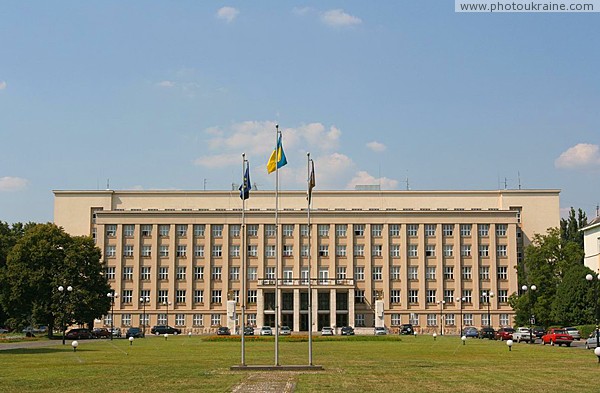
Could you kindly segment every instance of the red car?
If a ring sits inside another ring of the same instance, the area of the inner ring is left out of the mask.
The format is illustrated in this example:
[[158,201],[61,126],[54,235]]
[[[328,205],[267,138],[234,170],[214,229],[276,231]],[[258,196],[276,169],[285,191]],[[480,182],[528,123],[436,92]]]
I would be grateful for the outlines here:
[[502,340],[500,341],[508,340],[512,340],[513,336],[512,336],[515,331],[514,329],[509,327],[504,327],[506,328],[501,328],[496,331],[495,334],[494,338],[497,340]]
[[561,346],[564,344],[569,347],[574,340],[572,336],[567,333],[565,329],[558,329],[554,328],[548,330],[544,336],[542,336],[542,341],[544,345],[548,344],[553,345],[557,344]]

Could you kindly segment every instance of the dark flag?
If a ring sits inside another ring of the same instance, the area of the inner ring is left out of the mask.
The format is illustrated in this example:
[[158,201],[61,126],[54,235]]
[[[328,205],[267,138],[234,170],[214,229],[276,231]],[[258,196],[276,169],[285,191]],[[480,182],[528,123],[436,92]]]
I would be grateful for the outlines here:
[[251,188],[249,169],[249,164],[248,164],[244,175],[242,184],[239,188],[240,192],[240,197],[243,201],[244,200],[248,199]]

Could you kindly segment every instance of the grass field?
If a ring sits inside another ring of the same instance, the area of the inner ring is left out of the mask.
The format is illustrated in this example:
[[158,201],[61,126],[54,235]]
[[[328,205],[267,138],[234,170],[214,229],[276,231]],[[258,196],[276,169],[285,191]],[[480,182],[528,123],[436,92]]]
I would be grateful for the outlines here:
[[[313,349],[314,363],[325,367],[325,371],[294,374],[297,392],[523,392],[578,392],[600,392],[600,384],[595,378],[600,374],[600,366],[592,351],[576,348],[515,344],[510,352],[504,342],[470,339],[463,345],[458,337],[444,336],[434,341],[431,336],[409,337],[405,336],[358,337],[315,338]],[[229,392],[252,372],[229,371],[229,367],[240,363],[240,341],[231,338],[223,340],[206,337],[169,336],[168,341],[161,337],[138,338],[131,347],[126,340],[83,340],[75,353],[69,345],[63,347],[60,342],[48,347],[0,351],[1,368],[0,392]],[[282,339],[280,343],[280,365],[308,364],[307,341]],[[274,339],[247,341],[247,364],[273,365],[274,360]],[[276,379],[280,374],[273,372],[270,377]]]

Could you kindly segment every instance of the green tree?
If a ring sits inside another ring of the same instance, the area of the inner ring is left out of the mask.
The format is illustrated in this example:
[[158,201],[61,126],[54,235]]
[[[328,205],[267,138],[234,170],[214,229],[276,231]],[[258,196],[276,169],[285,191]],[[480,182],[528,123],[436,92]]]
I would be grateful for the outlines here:
[[[576,213],[575,209],[571,207],[568,218],[566,219],[561,219],[560,226],[561,239],[565,242],[571,241],[576,243],[583,249],[584,246],[583,241],[583,232],[579,231],[583,228],[588,225],[587,220],[586,214],[580,207]],[[583,263],[583,258],[580,262]]]
[[563,325],[582,325],[594,322],[594,310],[593,305],[594,299],[593,288],[584,277],[588,274],[594,274],[590,269],[580,264],[576,264],[567,269],[561,282],[558,286],[552,307],[552,312],[553,320],[556,324]]

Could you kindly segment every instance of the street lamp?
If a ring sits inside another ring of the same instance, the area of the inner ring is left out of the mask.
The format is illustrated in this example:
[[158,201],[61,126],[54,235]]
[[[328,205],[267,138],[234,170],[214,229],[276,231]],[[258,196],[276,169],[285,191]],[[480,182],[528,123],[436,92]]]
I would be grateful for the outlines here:
[[460,298],[457,297],[455,300],[459,304],[460,308],[460,330],[459,335],[462,336],[463,334],[463,304],[466,300],[464,297]]
[[536,285],[533,284],[528,287],[527,285],[523,285],[521,288],[525,293],[529,288],[531,292],[529,293],[530,299],[529,305],[530,323],[530,339],[529,343],[534,344],[533,326],[535,323],[535,317],[533,313],[533,305],[535,301],[535,298],[533,294],[534,294],[537,289]]
[[486,299],[487,307],[488,327],[492,327],[490,311],[490,306],[491,298],[495,297],[494,296],[494,292],[490,290],[483,292],[483,295]]
[[114,306],[115,300],[119,295],[113,291],[106,294],[111,300],[111,324],[110,335],[110,339],[113,340],[114,320]]
[[169,326],[168,318],[169,312],[169,307],[172,303],[169,301],[164,301],[163,304],[164,305],[166,306],[166,325]]
[[57,288],[61,295],[60,307],[62,312],[62,322],[61,320],[62,328],[62,344],[65,345],[65,329],[66,331],[65,315],[64,304],[65,296],[69,293],[73,291],[73,287],[69,285],[65,289],[62,285]]
[[140,297],[139,301],[142,303],[143,307],[143,312],[141,320],[142,326],[142,336],[145,337],[145,332],[146,322],[145,324],[146,316],[146,311],[145,313],[146,304],[150,301],[149,297]]
[[446,304],[445,300],[440,300],[437,302],[440,306],[440,336],[443,336],[443,309],[445,302]]
[[[600,338],[599,321],[598,296],[598,283],[600,280],[600,274],[598,274],[596,278],[596,282],[594,284],[594,301],[595,307],[596,337],[596,348],[600,347]],[[590,282],[594,281],[594,277],[591,273],[586,275],[586,280]],[[599,363],[600,361],[600,356],[599,358]]]

